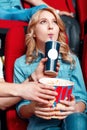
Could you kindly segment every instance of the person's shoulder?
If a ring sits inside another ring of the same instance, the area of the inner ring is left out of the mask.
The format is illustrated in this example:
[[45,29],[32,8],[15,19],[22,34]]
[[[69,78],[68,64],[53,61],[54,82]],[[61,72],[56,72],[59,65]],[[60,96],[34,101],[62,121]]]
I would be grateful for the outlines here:
[[75,54],[71,54],[72,56],[72,65],[74,66],[74,70],[75,68],[80,66],[80,61],[79,57]]
[[70,54],[74,61],[75,59],[75,61],[79,60],[78,56],[76,54],[72,53]]
[[23,59],[23,62],[26,58],[26,55],[24,55],[20,56],[20,57],[15,60],[17,61],[22,61]]
[[15,61],[15,65],[21,65],[25,64],[26,60],[26,55],[22,55],[22,56],[16,59]]

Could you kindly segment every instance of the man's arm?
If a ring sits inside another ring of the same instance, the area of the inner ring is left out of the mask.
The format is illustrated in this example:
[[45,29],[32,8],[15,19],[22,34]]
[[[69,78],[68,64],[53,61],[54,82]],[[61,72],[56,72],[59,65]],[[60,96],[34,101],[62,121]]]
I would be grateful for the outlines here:
[[[52,7],[42,0],[23,0],[34,6],[41,5],[39,4],[44,4],[52,8],[54,7]],[[73,14],[74,13],[70,13],[65,11],[61,11],[57,9],[58,10],[56,10],[59,15],[64,15],[72,17],[74,17]]]
[[[13,84],[11,83],[6,83],[3,78],[3,82],[0,78],[0,108],[1,110],[5,110],[9,107],[13,106],[14,105],[22,99],[19,97],[13,97],[13,94],[11,94],[12,92],[11,92]],[[9,87],[7,87],[8,85]],[[10,85],[11,85],[12,86],[10,86]],[[15,92],[13,92],[13,93],[14,93]]]
[[[15,104],[19,101],[21,100],[21,98],[29,100],[32,100],[48,104],[48,100],[50,100],[54,98],[57,94],[55,91],[54,93],[55,89],[53,87],[44,85],[39,83],[38,83],[37,79],[34,83],[34,80],[33,82],[29,82],[29,78],[27,81],[19,84],[15,83],[0,82],[0,107],[1,109],[5,109]],[[45,60],[41,60],[41,61],[36,71],[34,72],[34,77],[32,75],[32,79],[35,78],[36,77],[35,75],[37,75],[38,79],[41,74],[43,77],[43,72],[44,64]],[[39,68],[40,71],[41,69],[40,73],[37,73]],[[41,73],[42,71],[42,74]]]
[[20,101],[22,99],[19,97],[0,97],[0,108],[1,110],[5,110],[10,107],[14,105]]
[[25,1],[32,5],[36,6],[41,4],[45,4],[48,5],[42,0],[23,0]]
[[[0,85],[0,97],[4,100],[2,101],[3,105],[1,106],[4,106],[4,101],[7,102],[7,107],[12,105],[18,102],[21,98],[29,100],[33,100],[44,103],[48,104],[48,100],[51,99],[53,99],[57,94],[57,93],[53,91],[55,91],[53,87],[49,86],[46,86],[36,82],[30,82],[19,84],[11,83],[1,82]],[[8,100],[9,100],[10,104],[8,104]],[[18,98],[15,98],[16,96]],[[45,90],[45,94],[44,92]],[[12,98],[13,96],[14,98]],[[5,100],[6,98],[7,100]],[[8,96],[8,99],[7,98]]]

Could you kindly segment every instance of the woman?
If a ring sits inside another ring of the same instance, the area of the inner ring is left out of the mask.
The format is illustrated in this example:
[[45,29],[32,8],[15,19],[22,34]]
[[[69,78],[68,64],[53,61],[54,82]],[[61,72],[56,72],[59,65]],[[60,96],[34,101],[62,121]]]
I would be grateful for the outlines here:
[[[59,71],[57,77],[60,78],[67,79],[74,82],[73,94],[70,101],[66,100],[60,100],[61,106],[59,105],[58,107],[52,108],[50,102],[47,106],[41,103],[25,100],[22,101],[18,104],[17,109],[18,114],[23,118],[28,118],[29,120],[29,124],[27,130],[61,130],[59,129],[68,130],[74,130],[72,129],[79,130],[86,130],[87,125],[86,122],[87,118],[85,113],[86,103],[87,100],[85,87],[81,70],[80,65],[78,59],[75,55],[70,52],[69,46],[65,43],[66,39],[65,32],[65,28],[63,23],[59,16],[56,14],[55,10],[45,7],[43,9],[37,10],[31,15],[31,19],[29,23],[26,38],[26,42],[27,48],[26,55],[24,55],[18,59],[16,61],[14,71],[14,79],[15,83],[22,82],[29,77],[29,81],[31,82],[31,79],[37,81],[42,77],[45,76],[43,72],[44,70],[42,64],[40,66],[43,70],[38,72],[38,76],[34,78],[32,73],[35,71],[41,59],[46,63],[46,59],[43,58],[44,54],[45,42],[51,39],[52,40],[61,42],[60,43],[60,53],[59,60],[60,66]],[[53,116],[57,117],[55,118],[57,119],[52,119]],[[79,122],[80,118],[81,120],[81,125]]]

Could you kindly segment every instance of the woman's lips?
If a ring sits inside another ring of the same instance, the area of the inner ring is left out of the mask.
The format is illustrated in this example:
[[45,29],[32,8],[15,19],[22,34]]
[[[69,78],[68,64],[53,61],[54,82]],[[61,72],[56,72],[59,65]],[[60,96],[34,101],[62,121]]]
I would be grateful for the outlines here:
[[53,38],[53,34],[48,34],[49,38],[52,39]]

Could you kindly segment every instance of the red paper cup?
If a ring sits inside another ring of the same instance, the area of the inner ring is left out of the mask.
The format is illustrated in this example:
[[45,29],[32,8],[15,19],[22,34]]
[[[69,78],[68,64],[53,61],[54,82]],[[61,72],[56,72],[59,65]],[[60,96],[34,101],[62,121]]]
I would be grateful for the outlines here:
[[60,100],[64,100],[66,97],[68,101],[69,99],[70,101],[70,97],[72,93],[72,89],[74,85],[74,83],[68,80],[61,79],[57,78],[41,78],[39,81],[39,82],[44,84],[47,85],[54,86],[56,91],[58,94],[55,98],[55,101],[53,103],[53,107],[55,107],[57,103],[61,102],[60,101]]

